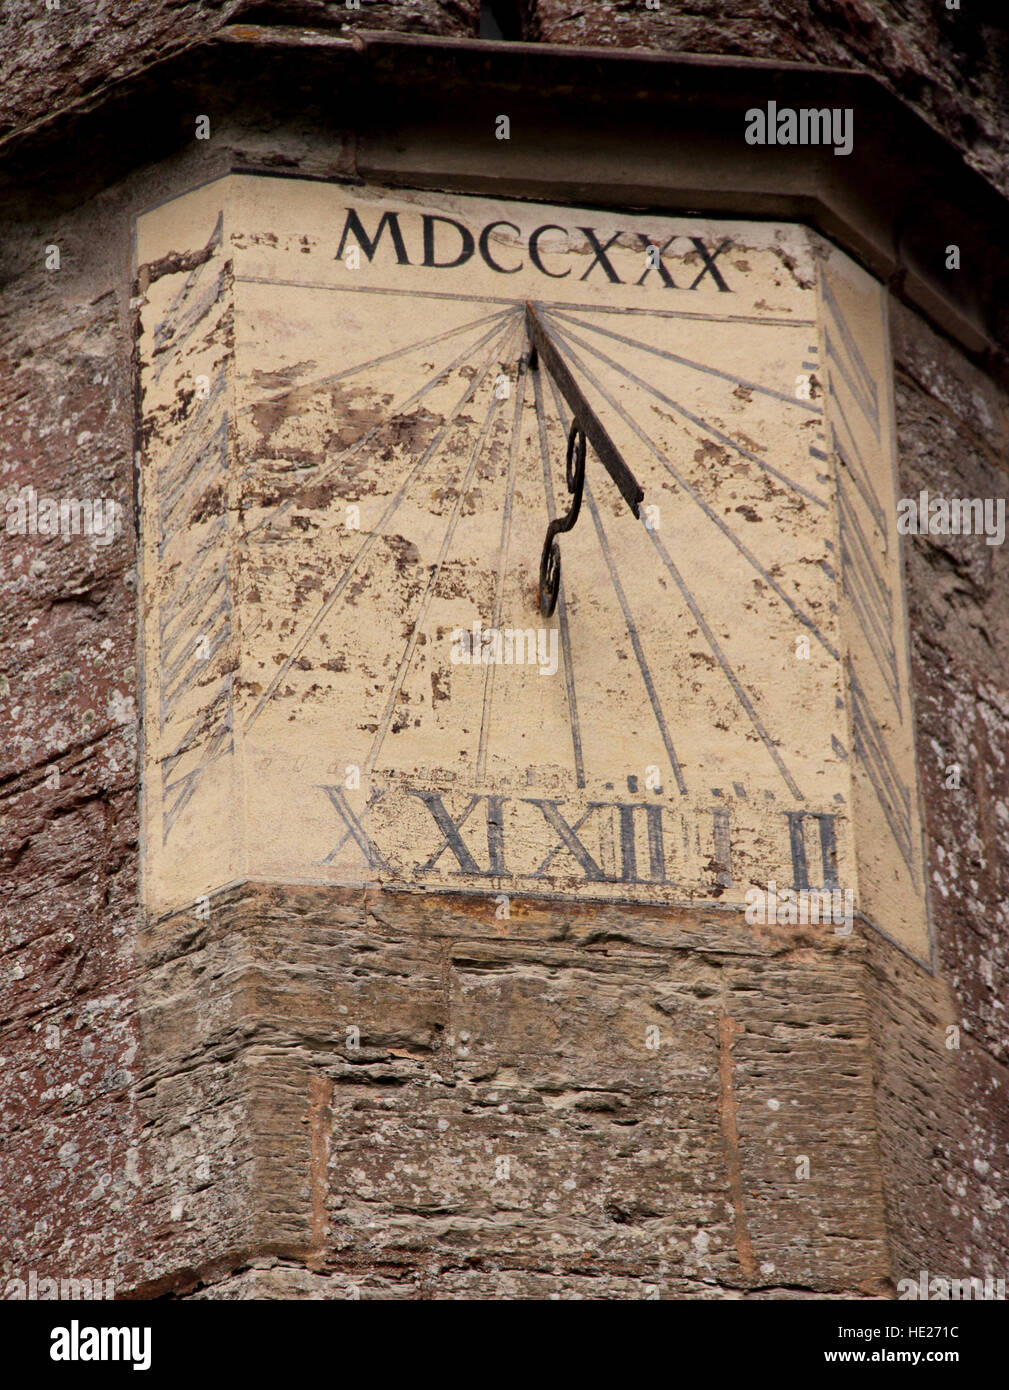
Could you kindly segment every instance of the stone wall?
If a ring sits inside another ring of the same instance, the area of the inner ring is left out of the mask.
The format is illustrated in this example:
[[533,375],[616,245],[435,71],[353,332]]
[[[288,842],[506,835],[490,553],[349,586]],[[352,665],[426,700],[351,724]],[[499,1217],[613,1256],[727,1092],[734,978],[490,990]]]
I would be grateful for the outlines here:
[[360,0],[359,9],[349,9],[343,0],[143,0],[57,0],[58,9],[48,10],[45,0],[6,0],[0,19],[0,140],[68,107],[92,103],[117,82],[234,22],[313,26],[330,30],[366,28],[445,36],[475,37],[478,31],[479,0]]
[[[444,903],[430,915],[403,898],[238,892],[216,903],[209,922],[142,923],[138,903],[134,414],[127,212],[209,175],[203,155],[191,152],[67,212],[15,208],[0,254],[0,500],[27,483],[58,496],[116,497],[126,520],[114,544],[0,537],[0,857],[0,1120],[6,1151],[0,1194],[0,1282],[28,1274],[116,1278],[120,1289],[210,1296],[401,1297],[846,1295],[881,1292],[904,1273],[1003,1274],[1009,1264],[1009,1072],[1005,1029],[1009,858],[1009,551],[969,539],[920,538],[905,542],[919,740],[939,969],[934,978],[875,936],[844,955],[805,941],[716,936],[703,921],[662,923],[608,909],[592,927],[532,908],[502,936],[470,906]],[[903,490],[986,497],[1009,493],[1009,400],[921,319],[893,303]],[[4,12],[30,38],[4,42],[4,122],[22,129],[61,101],[96,98],[106,80],[237,12],[237,5],[140,6],[107,7],[106,47],[86,43],[94,8],[63,3],[63,19],[27,1]],[[662,6],[671,46],[839,61],[878,51],[870,20],[849,40],[847,19],[868,7],[839,2],[806,10],[789,49],[769,15],[693,19]],[[978,167],[995,170],[1000,140],[994,57],[961,89],[932,46],[929,62],[908,59],[905,79],[952,134],[959,130]],[[641,42],[635,13],[598,0],[591,33],[540,0],[537,33],[556,42]],[[464,34],[475,6],[407,0],[381,21]],[[72,20],[63,63],[54,63],[46,25]],[[653,1058],[635,1040],[650,1020],[671,1043]],[[359,1051],[342,1044],[332,1020],[362,1028]],[[814,1182],[795,1183],[795,1157],[812,1154]],[[61,270],[45,269],[46,246],[60,245]],[[945,786],[950,764],[962,766],[961,787]],[[835,1101],[825,1132],[822,1096]]]
[[[895,1262],[904,1272],[1001,1273],[1009,1264],[1009,1033],[1006,1022],[1009,956],[1009,552],[978,537],[905,537],[905,555],[917,721],[917,742],[931,866],[933,922],[938,950],[938,978],[933,981],[876,942],[869,976],[878,1049],[878,1110]],[[1009,496],[1009,399],[914,315],[896,304],[892,312],[899,453],[904,496],[926,488],[935,496]],[[948,1048],[947,1029],[959,1028],[959,1049]]]
[[[729,932],[718,914],[517,902],[509,920],[495,920],[493,899],[346,890],[247,888],[218,895],[204,924],[184,915],[154,923],[140,938],[142,1053],[156,1065],[142,1086],[154,1158],[142,1201],[146,1220],[174,1209],[171,1252],[178,1286],[231,1270],[224,1287],[243,1297],[309,1291],[317,1297],[564,1298],[867,1296],[885,1293],[888,1268],[861,946],[820,945],[789,928]],[[164,1285],[164,1253],[155,1246],[137,1273]]]
[[[4,1177],[0,1187],[0,1262],[6,1275],[28,1270],[113,1278],[139,1185],[135,1077],[134,935],[138,924],[136,596],[132,512],[132,391],[123,315],[129,288],[124,284],[121,234],[102,243],[100,209],[87,208],[59,224],[7,225],[0,328],[0,495],[5,499],[30,483],[41,496],[118,500],[126,512],[121,536],[107,546],[81,534],[68,540],[0,535],[0,732],[6,754],[0,780],[0,1055],[0,1127],[4,1134]],[[45,270],[44,247],[59,241],[64,252],[60,271]]]

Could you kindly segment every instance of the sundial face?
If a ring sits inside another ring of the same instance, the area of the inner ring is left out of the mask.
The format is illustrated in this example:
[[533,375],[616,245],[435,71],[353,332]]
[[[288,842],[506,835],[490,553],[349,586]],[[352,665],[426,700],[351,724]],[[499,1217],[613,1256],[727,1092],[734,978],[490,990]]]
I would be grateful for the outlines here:
[[[919,956],[928,949],[895,501],[885,302],[879,286],[827,243],[800,226],[679,218],[232,175],[138,218],[145,627],[145,889],[150,907],[163,911],[240,878],[739,906],[752,884],[852,889],[857,909]],[[531,360],[527,305],[645,495],[636,516],[589,443],[578,523],[557,539],[563,564],[556,611],[541,616],[537,580],[546,525],[569,508],[564,459],[573,409],[541,353]]]

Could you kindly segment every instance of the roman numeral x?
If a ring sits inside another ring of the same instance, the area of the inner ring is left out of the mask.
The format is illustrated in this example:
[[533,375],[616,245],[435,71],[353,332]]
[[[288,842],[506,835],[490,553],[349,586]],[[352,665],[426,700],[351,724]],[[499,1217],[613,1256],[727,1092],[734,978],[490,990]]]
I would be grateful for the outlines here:
[[[461,868],[454,872],[479,876],[500,876],[508,873],[504,863],[503,819],[503,804],[508,798],[490,795],[474,794],[460,817],[454,821],[445,807],[439,794],[409,788],[409,794],[423,801],[442,833],[443,840],[432,856],[417,871],[430,872],[446,849],[451,850]],[[489,868],[481,868],[462,839],[459,831],[480,801],[486,801],[486,819]]]
[[349,839],[353,838],[371,867],[376,865],[387,872],[392,872],[374,842],[363,829],[362,823],[370,811],[385,795],[385,789],[373,789],[360,818],[356,816],[347,801],[343,788],[339,787],[323,786],[333,805],[345,823],[346,828],[341,839],[321,862],[330,864]]

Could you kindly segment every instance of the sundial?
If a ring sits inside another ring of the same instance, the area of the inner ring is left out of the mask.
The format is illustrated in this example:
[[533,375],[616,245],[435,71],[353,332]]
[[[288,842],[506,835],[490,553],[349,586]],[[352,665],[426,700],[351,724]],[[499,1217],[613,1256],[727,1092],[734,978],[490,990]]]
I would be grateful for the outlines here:
[[341,885],[740,908],[750,885],[851,888],[862,916],[920,958],[929,954],[900,563],[885,292],[846,256],[807,228],[233,175],[147,212],[137,219],[145,672],[145,895],[152,910],[169,911],[238,879]]

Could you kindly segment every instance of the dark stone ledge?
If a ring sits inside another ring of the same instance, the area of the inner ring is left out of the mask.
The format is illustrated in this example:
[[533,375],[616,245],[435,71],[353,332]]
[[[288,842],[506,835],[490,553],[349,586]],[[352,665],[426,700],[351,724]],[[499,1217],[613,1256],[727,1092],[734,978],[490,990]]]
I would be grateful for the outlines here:
[[[195,115],[276,135],[282,156],[284,130],[311,130],[316,140],[353,138],[355,176],[377,182],[599,205],[806,221],[842,246],[958,342],[991,374],[1009,382],[1009,202],[943,136],[869,74],[821,66],[747,59],[411,36],[365,30],[344,38],[321,30],[235,25],[182,47],[135,75],[0,141],[0,204],[7,219],[39,219],[78,204],[138,168],[170,157],[193,142]],[[854,151],[841,157],[828,146],[756,147],[744,143],[745,111],[770,101],[781,107],[853,108]],[[493,138],[498,114],[511,117],[511,140]],[[962,269],[945,270],[945,247],[959,245]],[[261,172],[285,173],[281,156],[262,163]]]

